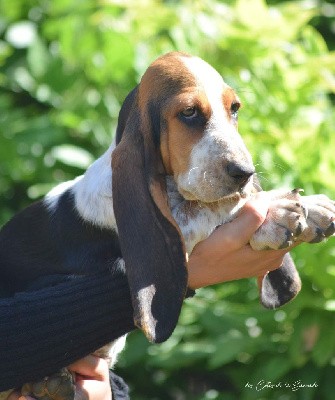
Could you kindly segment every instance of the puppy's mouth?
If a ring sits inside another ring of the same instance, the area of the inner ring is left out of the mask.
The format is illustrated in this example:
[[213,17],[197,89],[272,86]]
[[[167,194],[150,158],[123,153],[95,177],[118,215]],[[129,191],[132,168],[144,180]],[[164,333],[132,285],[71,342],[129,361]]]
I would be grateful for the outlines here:
[[236,188],[236,185],[231,191],[225,190],[208,191],[204,190],[199,190],[193,191],[187,190],[183,188],[179,188],[179,192],[185,200],[192,201],[196,201],[208,204],[211,204],[221,202],[227,202],[231,203],[241,201],[239,200],[248,198],[251,194],[253,184],[252,183],[252,178],[248,180],[248,181]]
[[184,197],[185,200],[192,201],[197,201],[203,203],[210,204],[222,202],[237,202],[242,199],[249,197],[250,193],[244,190],[244,187],[243,189],[220,196],[215,197],[213,196],[209,197],[196,195],[190,192],[182,190],[180,190],[180,194]]

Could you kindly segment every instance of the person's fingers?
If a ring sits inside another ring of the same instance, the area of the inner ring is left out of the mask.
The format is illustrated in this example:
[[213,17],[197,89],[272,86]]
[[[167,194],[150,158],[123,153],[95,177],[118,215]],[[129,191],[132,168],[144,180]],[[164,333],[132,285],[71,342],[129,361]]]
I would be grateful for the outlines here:
[[[241,266],[241,272],[244,270],[247,274],[243,277],[255,277],[262,276],[271,271],[279,268],[283,261],[283,258],[287,251],[283,250],[263,250],[261,251],[253,250],[250,245],[246,245],[238,251],[238,256],[240,260],[246,260],[245,263],[242,261],[240,262]],[[243,263],[246,268],[242,268]]]
[[112,400],[112,395],[111,388],[108,382],[102,382],[91,380],[82,380],[76,384],[76,391],[74,400]]
[[229,238],[232,243],[235,243],[236,247],[240,247],[248,243],[249,243],[250,238],[257,229],[261,226],[265,219],[268,211],[269,206],[269,202],[268,197],[259,192],[254,198],[247,202],[238,215],[226,228],[229,229]]
[[89,355],[82,359],[75,362],[68,367],[69,370],[84,377],[102,381],[108,378],[108,366],[107,361],[99,357],[93,355]]
[[92,355],[90,355],[72,364],[67,368],[76,374],[76,387],[75,400],[111,400],[111,390],[109,382],[109,370],[107,361],[99,357]]

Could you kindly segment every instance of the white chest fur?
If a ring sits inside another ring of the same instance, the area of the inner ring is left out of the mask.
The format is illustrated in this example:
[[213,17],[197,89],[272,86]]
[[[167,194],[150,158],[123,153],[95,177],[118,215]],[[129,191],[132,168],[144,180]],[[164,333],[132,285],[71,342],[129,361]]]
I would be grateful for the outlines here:
[[186,201],[179,193],[172,177],[167,177],[167,190],[170,208],[173,216],[181,230],[185,243],[187,253],[190,254],[196,244],[209,236],[214,230],[218,226],[231,221],[247,200],[248,197],[243,198],[239,195],[233,196],[227,200],[208,205],[195,201]]

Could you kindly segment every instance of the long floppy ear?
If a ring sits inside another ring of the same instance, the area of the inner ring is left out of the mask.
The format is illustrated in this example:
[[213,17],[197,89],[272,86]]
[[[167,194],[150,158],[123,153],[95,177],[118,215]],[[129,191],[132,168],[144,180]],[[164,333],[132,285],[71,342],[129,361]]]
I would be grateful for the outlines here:
[[179,229],[174,221],[168,206],[165,187],[165,177],[159,151],[155,148],[150,120],[147,115],[144,122],[137,104],[137,90],[131,94],[124,109],[120,111],[119,132],[123,130],[120,141],[112,155],[113,204],[118,230],[121,249],[126,268],[134,310],[134,320],[136,325],[143,330],[149,340],[157,343],[166,340],[171,334],[176,326],[187,287],[187,277],[186,260],[184,246]]
[[120,110],[118,118],[118,126],[117,124],[115,139],[116,145],[118,145],[121,140],[124,131],[126,126],[127,121],[134,103],[135,98],[137,95],[138,90],[138,86],[136,86],[127,96],[124,101]]

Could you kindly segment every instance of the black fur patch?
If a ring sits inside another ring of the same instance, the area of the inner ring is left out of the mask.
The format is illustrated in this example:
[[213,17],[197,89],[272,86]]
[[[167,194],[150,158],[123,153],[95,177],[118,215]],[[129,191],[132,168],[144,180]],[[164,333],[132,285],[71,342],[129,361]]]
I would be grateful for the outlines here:
[[261,301],[264,306],[271,309],[279,307],[287,303],[295,297],[301,288],[301,282],[293,261],[290,255],[286,254],[284,257],[283,262],[280,268],[270,272],[268,274],[264,279],[263,284],[262,296]]
[[156,101],[150,101],[148,105],[148,110],[150,117],[151,130],[152,134],[152,139],[155,146],[157,149],[160,145],[160,143],[161,137],[160,139],[161,131],[161,105]]
[[0,272],[13,292],[23,290],[42,277],[53,275],[88,274],[104,270],[110,269],[117,258],[122,257],[116,232],[96,226],[82,220],[75,208],[74,199],[69,189],[61,195],[55,208],[51,213],[42,201],[33,204],[15,216],[0,230]]

